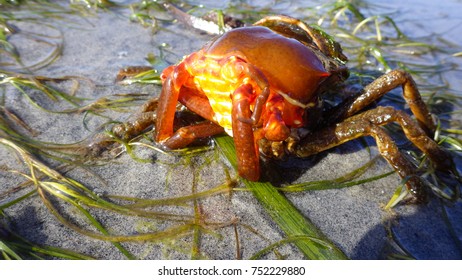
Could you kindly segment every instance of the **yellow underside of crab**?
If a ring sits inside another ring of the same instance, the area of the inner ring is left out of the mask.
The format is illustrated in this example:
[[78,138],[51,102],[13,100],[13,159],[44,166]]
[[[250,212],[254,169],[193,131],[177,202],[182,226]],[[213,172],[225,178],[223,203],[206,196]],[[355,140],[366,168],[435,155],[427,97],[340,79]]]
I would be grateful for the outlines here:
[[[211,106],[214,112],[213,120],[218,124],[224,128],[228,135],[232,136],[232,95],[237,87],[246,83],[252,83],[247,77],[239,78],[240,73],[237,72],[233,64],[234,59],[231,57],[224,60],[217,60],[213,58],[205,58],[198,63],[195,63],[192,75],[194,78],[194,83],[208,99]],[[201,67],[197,67],[199,63]]]

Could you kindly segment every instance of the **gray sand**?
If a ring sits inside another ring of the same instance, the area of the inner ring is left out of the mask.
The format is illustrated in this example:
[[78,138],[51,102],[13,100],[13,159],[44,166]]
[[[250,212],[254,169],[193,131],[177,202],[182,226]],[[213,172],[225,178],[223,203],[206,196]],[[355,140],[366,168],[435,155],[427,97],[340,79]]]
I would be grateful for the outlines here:
[[[85,22],[75,18],[81,24],[78,29],[72,24],[60,26],[64,37],[64,54],[55,62],[36,74],[53,77],[72,75],[86,77],[94,81],[95,85],[83,82],[78,94],[91,100],[112,94],[125,93],[141,93],[157,95],[161,87],[150,85],[119,86],[114,83],[115,76],[120,68],[131,65],[148,65],[144,58],[150,52],[159,53],[157,46],[162,43],[168,43],[172,52],[167,53],[167,60],[173,63],[192,51],[198,49],[212,37],[191,30],[178,23],[171,25],[152,36],[149,29],[128,21],[125,17],[112,13],[104,13]],[[355,259],[382,259],[390,249],[385,226],[395,214],[382,210],[401,181],[395,173],[383,179],[345,189],[308,192],[287,195],[294,205],[326,234],[349,257]],[[125,153],[105,165],[91,168],[91,173],[78,168],[66,174],[84,183],[97,192],[146,198],[165,198],[190,194],[194,179],[192,169],[181,163],[184,159],[165,156],[149,150],[140,150],[140,156],[145,157],[156,155],[157,159],[171,165],[138,163]],[[6,210],[16,232],[34,242],[71,249],[103,259],[121,259],[125,257],[110,243],[87,238],[64,226],[53,217],[36,195]],[[201,200],[201,210],[207,221],[227,224],[237,219],[242,258],[248,258],[272,242],[280,241],[284,236],[249,192],[236,192],[231,196],[224,194]],[[440,206],[436,203],[425,205],[412,205],[400,206],[393,210],[400,216],[393,228],[398,238],[415,257],[439,259],[462,257],[454,247],[454,239],[442,222]],[[8,87],[4,105],[41,133],[37,136],[39,140],[63,143],[73,143],[92,135],[106,119],[90,115],[85,119],[88,129],[83,127],[83,114],[50,114],[37,109],[13,88]],[[353,142],[315,157],[295,163],[304,165],[304,172],[292,182],[333,179],[354,170],[367,162],[372,157],[360,142]],[[176,240],[164,243],[124,243],[124,247],[137,257],[151,259],[190,259],[191,236]],[[214,234],[202,234],[200,243],[201,255],[211,259],[235,259],[236,255],[234,226],[226,226],[213,230]],[[167,228],[172,222],[147,221],[143,219],[111,214],[101,211],[94,211],[95,216],[114,234],[129,234]],[[224,169],[230,169],[226,159],[215,151],[211,151],[193,159],[193,166],[198,167],[208,159],[213,162],[200,170],[197,187],[200,192],[225,182]],[[36,44],[24,37],[13,36],[12,41],[34,57],[43,57],[49,51],[46,46]],[[3,147],[0,150],[0,166],[25,170],[12,151]],[[21,182],[21,178],[1,170],[0,190],[9,189]],[[384,160],[379,161],[363,178],[385,173],[392,169]],[[304,258],[296,247],[288,245],[280,248],[280,254],[289,259]],[[50,109],[70,108],[65,103],[55,104],[35,92],[32,97]],[[105,112],[107,116],[122,121],[127,119],[137,107],[131,107],[132,112],[121,113]],[[449,209],[451,221],[460,220],[462,210],[459,206]],[[165,209],[178,214],[193,214],[192,207],[178,208]],[[70,214],[77,222],[85,219],[74,210],[64,208],[64,212]],[[376,146],[371,142],[371,155],[377,155]],[[31,25],[18,23],[19,28],[27,30]],[[245,225],[249,226],[263,236],[266,240],[252,232]],[[276,259],[276,255],[268,253],[267,258]],[[455,228],[460,239],[461,229]],[[1,198],[1,204],[10,198]],[[104,184],[95,175],[103,179]]]

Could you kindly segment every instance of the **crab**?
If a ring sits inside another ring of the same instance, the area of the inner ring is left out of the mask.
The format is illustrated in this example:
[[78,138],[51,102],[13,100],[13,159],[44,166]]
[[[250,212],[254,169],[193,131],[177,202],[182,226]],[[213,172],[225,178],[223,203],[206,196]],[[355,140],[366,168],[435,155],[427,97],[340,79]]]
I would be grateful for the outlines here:
[[[157,111],[154,116],[141,118],[131,129],[137,131],[144,128],[155,117],[155,140],[167,149],[178,149],[189,145],[196,140],[225,132],[233,137],[238,160],[238,174],[245,179],[256,181],[260,179],[260,153],[269,156],[279,158],[286,154],[292,154],[299,157],[308,157],[359,137],[372,136],[375,140],[380,153],[406,182],[409,192],[419,199],[425,198],[425,182],[419,175],[417,169],[401,152],[382,126],[391,122],[397,122],[402,128],[407,138],[432,160],[438,170],[448,170],[452,169],[452,158],[432,139],[435,132],[435,123],[410,74],[400,70],[393,70],[375,80],[358,93],[330,109],[323,109],[322,94],[329,88],[343,81],[348,77],[347,60],[339,44],[324,32],[301,21],[287,16],[268,16],[251,26],[232,29],[208,43],[200,50],[189,55],[175,65],[167,67],[162,73],[162,90],[158,99],[145,106],[142,112]],[[403,111],[390,107],[379,107],[363,110],[391,90],[400,86],[403,88],[403,95],[416,120]],[[182,127],[174,132],[174,122],[178,102],[203,118],[203,122]]]

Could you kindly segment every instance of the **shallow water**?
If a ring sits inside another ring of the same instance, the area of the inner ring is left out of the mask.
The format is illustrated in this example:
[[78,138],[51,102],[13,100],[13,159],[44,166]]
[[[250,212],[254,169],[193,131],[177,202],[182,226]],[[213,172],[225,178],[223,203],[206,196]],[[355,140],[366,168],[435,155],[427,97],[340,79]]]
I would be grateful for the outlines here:
[[[412,256],[422,259],[462,259],[461,243],[462,229],[459,222],[462,212],[460,203],[444,208],[437,200],[425,205],[401,205],[394,210],[397,216],[382,209],[401,181],[396,174],[383,179],[345,189],[307,192],[287,195],[296,207],[319,227],[349,257],[355,259],[378,259],[388,257],[395,252],[388,237],[389,224],[396,222],[391,228],[395,238]],[[71,75],[89,78],[94,82],[82,81],[78,92],[79,96],[91,100],[114,94],[136,93],[157,95],[161,87],[154,85],[138,85],[122,86],[114,83],[115,76],[122,67],[133,65],[148,65],[145,59],[148,53],[160,54],[159,45],[166,43],[170,47],[164,50],[168,63],[175,63],[185,55],[196,50],[213,37],[186,27],[179,23],[163,23],[163,28],[152,34],[150,29],[129,21],[127,11],[116,10],[84,19],[74,15],[64,22],[51,20],[52,29],[35,23],[15,22],[23,31],[39,27],[40,31],[54,35],[47,40],[56,40],[56,34],[62,32],[64,46],[62,56],[48,66],[37,70],[36,74],[52,77]],[[207,190],[225,181],[225,171],[229,169],[228,163],[214,150],[192,160],[193,165],[199,173],[190,170],[191,161],[176,157],[171,157],[148,150],[141,150],[139,156],[156,159],[159,163],[149,164],[139,163],[124,154],[104,165],[91,167],[91,172],[73,169],[66,174],[102,194],[113,194],[149,198],[166,198],[190,194],[192,184],[200,190]],[[448,54],[425,55],[414,59],[417,63],[426,60],[430,66],[435,63],[449,64],[454,69],[444,73],[443,80],[451,85],[447,91],[461,94],[460,69],[462,58],[450,55],[461,50],[462,40],[458,27],[462,22],[462,1],[448,0],[437,3],[432,1],[388,1],[384,4],[373,1],[369,8],[360,10],[366,15],[383,14],[390,16],[408,37],[425,37],[433,43],[441,43],[441,38],[455,44]],[[125,258],[110,243],[84,237],[65,227],[54,218],[36,196],[5,210],[15,231],[34,242],[68,248],[100,258],[109,259]],[[242,257],[247,258],[271,243],[281,240],[285,237],[248,192],[236,192],[231,197],[226,195],[210,197],[201,202],[201,210],[209,223],[226,224],[236,220],[241,224],[238,228]],[[106,119],[93,115],[73,114],[51,114],[38,109],[14,88],[8,86],[4,106],[17,114],[36,131],[40,132],[36,139],[61,143],[73,143],[92,136],[107,119],[124,121],[137,109],[135,105],[125,112],[105,111]],[[299,160],[289,163],[303,171],[283,180],[295,183],[307,181],[332,179],[352,171],[367,162],[372,157],[360,142],[356,141],[306,160]],[[180,238],[174,242],[154,243],[124,243],[125,247],[136,257],[154,259],[182,259],[190,257],[191,239]],[[95,215],[112,233],[131,234],[166,228],[175,223],[122,216],[95,210]],[[236,257],[234,227],[224,226],[213,230],[215,234],[203,234],[200,246],[203,257],[214,259],[232,259]],[[307,9],[323,3],[318,1],[245,1],[256,9],[270,8],[275,12],[305,18]],[[27,65],[49,54],[52,47],[20,34],[11,36],[10,41],[18,46]],[[27,171],[10,150],[1,148],[0,166]],[[58,110],[69,109],[69,104],[52,102],[33,90],[32,98],[49,109]],[[2,170],[0,182],[2,192],[17,185],[22,179]],[[303,257],[295,247],[285,246],[278,252],[289,259],[299,259]],[[387,172],[390,168],[385,161],[380,161],[364,177],[369,177]],[[227,8],[230,2],[200,1],[206,8]],[[187,208],[165,207],[164,211],[189,215],[193,213],[192,207]],[[82,225],[84,219],[77,211],[63,207],[63,211]],[[0,198],[0,204],[10,201],[14,196]],[[445,221],[446,212],[453,229],[449,229]],[[372,155],[378,154],[375,145],[371,142]],[[268,254],[266,258],[277,258],[277,254]],[[460,114],[453,114],[451,118],[460,119]]]

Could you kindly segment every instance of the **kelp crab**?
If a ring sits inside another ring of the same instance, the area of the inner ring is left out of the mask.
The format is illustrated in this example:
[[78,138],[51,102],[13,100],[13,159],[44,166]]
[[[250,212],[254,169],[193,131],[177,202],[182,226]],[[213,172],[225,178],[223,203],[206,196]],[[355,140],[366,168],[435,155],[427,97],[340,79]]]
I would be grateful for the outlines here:
[[[435,129],[435,123],[411,76],[404,71],[394,70],[378,78],[353,97],[345,100],[319,117],[322,110],[321,96],[325,89],[348,78],[348,71],[345,65],[347,60],[339,44],[322,31],[293,18],[285,16],[269,16],[257,22],[253,26],[237,28],[227,32],[208,43],[200,50],[189,55],[177,64],[166,68],[161,75],[163,87],[157,105],[155,140],[170,150],[185,147],[197,139],[225,132],[233,137],[237,154],[239,175],[249,180],[260,180],[260,152],[275,158],[287,153],[302,157],[307,157],[359,137],[371,136],[376,140],[378,149],[381,154],[406,182],[409,191],[419,200],[425,197],[425,182],[418,174],[415,166],[401,153],[392,139],[381,126],[391,122],[399,123],[408,139],[432,160],[438,170],[449,170],[453,169],[451,157],[432,140]],[[403,95],[417,121],[402,111],[389,107],[378,107],[368,110],[362,110],[391,90],[399,86],[403,87]],[[178,102],[203,118],[204,122],[186,126],[174,131],[174,120]],[[144,111],[152,110],[153,106],[144,106]]]

